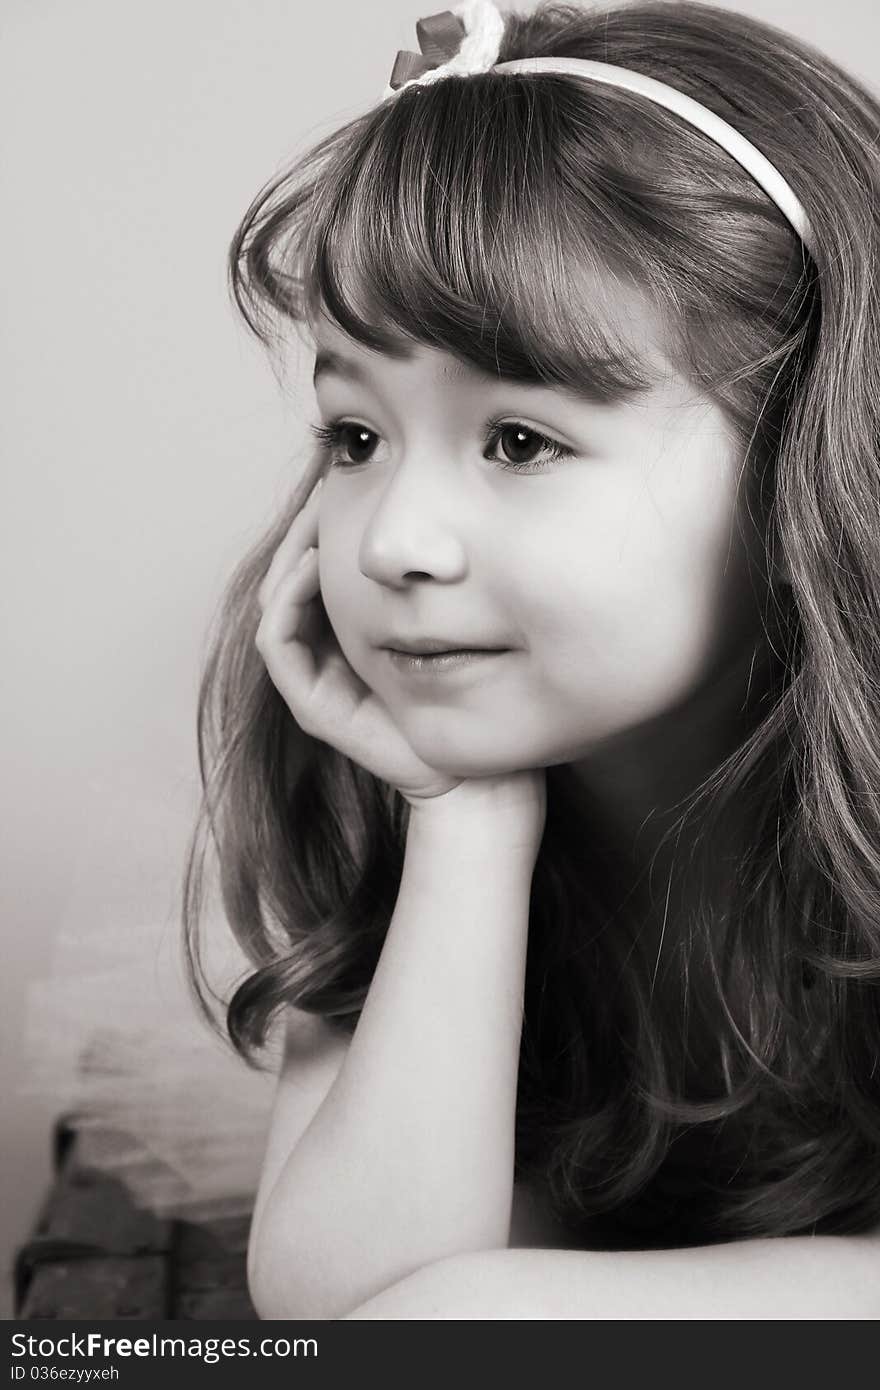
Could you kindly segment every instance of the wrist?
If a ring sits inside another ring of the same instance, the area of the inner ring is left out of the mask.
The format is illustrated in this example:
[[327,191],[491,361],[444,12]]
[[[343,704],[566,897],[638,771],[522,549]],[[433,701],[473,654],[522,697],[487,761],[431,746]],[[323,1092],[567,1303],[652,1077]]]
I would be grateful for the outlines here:
[[435,847],[446,847],[463,859],[503,858],[526,863],[531,870],[537,857],[543,833],[545,810],[543,771],[541,777],[520,775],[466,780],[438,797],[408,800],[410,806],[407,844],[428,842]]

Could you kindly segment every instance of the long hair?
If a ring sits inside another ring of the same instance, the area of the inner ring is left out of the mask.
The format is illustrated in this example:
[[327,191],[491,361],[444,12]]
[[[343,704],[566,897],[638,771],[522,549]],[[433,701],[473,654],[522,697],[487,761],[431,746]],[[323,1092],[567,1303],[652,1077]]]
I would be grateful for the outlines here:
[[[532,883],[516,1128],[516,1173],[540,1183],[568,1228],[622,1245],[628,1220],[639,1243],[685,1244],[766,1235],[859,1232],[880,1221],[880,225],[880,103],[850,76],[805,43],[744,15],[684,0],[646,0],[605,9],[546,2],[528,16],[507,14],[499,61],[538,55],[595,58],[669,82],[738,127],[783,173],[807,210],[816,240],[814,261],[775,205],[720,146],[656,104],[624,90],[560,75],[477,74],[403,91],[324,138],[253,200],[229,249],[231,291],[245,321],[272,355],[279,329],[325,311],[357,342],[392,355],[415,340],[522,382],[593,386],[598,401],[622,400],[641,383],[640,367],[605,309],[604,286],[636,283],[662,311],[678,367],[725,411],[745,455],[750,517],[761,536],[767,583],[758,685],[736,748],[689,797],[681,818],[700,826],[686,873],[698,887],[698,907],[683,925],[673,969],[684,985],[682,1011],[662,1007],[640,953],[639,924],[620,906],[625,874],[584,800],[574,818],[565,768],[548,768],[548,816]],[[254,969],[229,999],[224,1022],[233,1046],[254,1067],[272,1021],[287,1004],[321,1015],[351,1034],[368,990],[399,889],[409,807],[396,791],[298,727],[254,649],[259,582],[323,463],[316,453],[279,520],[239,564],[221,601],[199,692],[198,739],[204,799],[187,860],[183,910],[186,959],[201,1006],[213,1020],[198,939],[207,833],[216,847],[225,916]],[[746,809],[751,838],[735,858],[724,895],[702,890],[732,806]],[[699,965],[710,991],[687,988]]]

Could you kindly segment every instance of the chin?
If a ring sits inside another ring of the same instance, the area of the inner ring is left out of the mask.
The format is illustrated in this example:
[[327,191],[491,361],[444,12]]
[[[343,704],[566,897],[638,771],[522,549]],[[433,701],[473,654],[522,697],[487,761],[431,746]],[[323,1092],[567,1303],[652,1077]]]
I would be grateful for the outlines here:
[[537,764],[538,754],[530,763],[528,750],[509,737],[511,730],[502,726],[500,730],[509,736],[502,741],[498,740],[499,726],[496,722],[488,729],[483,721],[470,727],[456,727],[457,721],[446,718],[423,718],[400,720],[400,727],[416,754],[430,766],[451,777],[472,778],[495,776],[518,771]]

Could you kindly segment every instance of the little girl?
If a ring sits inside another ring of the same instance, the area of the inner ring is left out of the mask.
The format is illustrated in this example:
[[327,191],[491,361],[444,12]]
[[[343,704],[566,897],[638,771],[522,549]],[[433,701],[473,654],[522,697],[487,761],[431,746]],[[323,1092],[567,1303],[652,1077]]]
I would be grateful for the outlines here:
[[[856,1317],[880,1314],[880,323],[880,103],[818,51],[744,15],[684,0],[648,0],[601,10],[550,2],[523,16],[470,0],[417,26],[422,54],[399,53],[382,99],[315,147],[253,202],[231,246],[232,289],[248,324],[268,346],[278,318],[306,327],[315,355],[318,448],[284,516],[235,573],[199,701],[205,816],[217,844],[227,918],[255,968],[230,1000],[226,1022],[234,1046],[252,1062],[280,1014],[287,1042],[248,1249],[251,1292],[261,1317]],[[192,863],[184,922],[196,981],[199,878]]]

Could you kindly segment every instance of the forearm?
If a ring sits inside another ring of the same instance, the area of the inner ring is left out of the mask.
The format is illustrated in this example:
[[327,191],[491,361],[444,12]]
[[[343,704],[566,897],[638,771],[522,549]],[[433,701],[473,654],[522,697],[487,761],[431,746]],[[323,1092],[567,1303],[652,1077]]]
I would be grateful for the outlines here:
[[336,1318],[419,1267],[463,1251],[507,1245],[513,1178],[515,1106],[532,862],[528,855],[504,845],[497,828],[476,817],[468,822],[414,814],[411,819],[399,896],[367,998],[345,1061],[323,1103],[284,1166],[263,1214],[254,1266],[253,1289],[261,1317]]
[[874,1236],[821,1236],[747,1240],[678,1250],[607,1252],[540,1250],[490,1250],[453,1257],[423,1269],[382,1292],[346,1316],[355,1320],[782,1320],[875,1319],[880,1317],[880,1231]]

